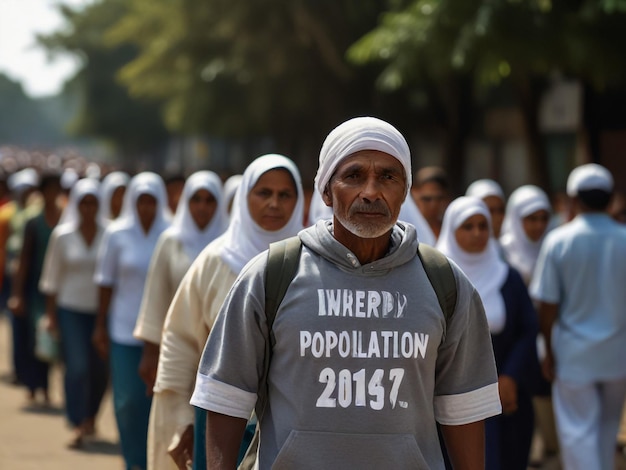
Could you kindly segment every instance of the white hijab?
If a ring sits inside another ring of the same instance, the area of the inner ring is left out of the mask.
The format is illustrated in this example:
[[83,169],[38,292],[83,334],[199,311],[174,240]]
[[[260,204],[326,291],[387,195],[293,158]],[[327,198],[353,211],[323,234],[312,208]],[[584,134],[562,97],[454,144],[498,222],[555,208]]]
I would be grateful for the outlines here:
[[[150,236],[155,233],[160,233],[166,228],[171,217],[167,204],[167,197],[165,185],[162,179],[158,174],[151,172],[142,172],[132,178],[129,183],[124,197],[122,209],[119,218],[119,222],[115,220],[115,226],[121,228],[130,228],[135,229],[140,232],[143,236]],[[147,194],[153,196],[157,202],[157,206],[155,218],[147,235],[142,229],[137,210],[137,202],[139,195]]]
[[126,173],[119,171],[114,171],[103,178],[100,188],[100,204],[99,215],[101,223],[105,225],[113,221],[111,214],[111,209],[110,205],[112,196],[116,189],[122,186],[127,186],[131,177]]
[[545,210],[551,213],[551,205],[546,193],[537,186],[527,185],[518,188],[510,195],[507,205],[501,233],[500,242],[509,263],[518,270],[526,282],[530,281],[540,249],[546,234],[547,230],[539,241],[535,242],[529,239],[523,228],[522,222],[523,218],[539,210]]
[[227,221],[230,219],[229,208],[243,177],[241,174],[236,174],[229,177],[225,182],[223,186],[223,202],[222,207]]
[[[223,200],[221,180],[216,173],[209,171],[199,171],[194,173],[186,180],[171,227],[167,230],[181,242],[185,251],[191,260],[195,259],[204,247],[224,232],[226,226],[223,208]],[[189,209],[189,201],[198,190],[208,190],[216,198],[217,206],[212,218],[206,227],[201,230],[194,221]]]
[[[269,154],[257,158],[246,169],[233,201],[230,223],[223,236],[224,242],[221,255],[222,260],[236,273],[240,272],[247,262],[260,253],[268,249],[269,244],[296,235],[303,227],[303,209],[304,201],[300,173],[296,166],[290,159],[278,154]],[[259,226],[251,217],[247,202],[247,195],[264,173],[275,169],[285,169],[292,175],[297,191],[297,203],[289,220],[284,227],[276,231],[268,231]]]
[[495,239],[491,235],[484,251],[480,253],[468,253],[459,246],[455,234],[456,230],[469,218],[475,215],[480,214],[486,217],[491,234],[491,220],[489,211],[483,200],[473,197],[459,197],[448,206],[444,215],[441,232],[436,247],[456,263],[466,275],[472,283],[481,297],[491,333],[496,334],[503,330],[506,322],[505,304],[500,291],[508,275],[508,267],[499,254]]
[[469,185],[466,191],[466,196],[475,197],[481,199],[491,196],[496,196],[505,201],[504,193],[500,185],[496,181],[489,179],[481,179],[475,181]]
[[85,178],[77,181],[71,188],[67,203],[60,218],[58,225],[66,225],[73,230],[79,227],[81,221],[78,206],[84,197],[88,195],[94,195],[99,201],[100,195],[100,184],[96,179],[90,178]]

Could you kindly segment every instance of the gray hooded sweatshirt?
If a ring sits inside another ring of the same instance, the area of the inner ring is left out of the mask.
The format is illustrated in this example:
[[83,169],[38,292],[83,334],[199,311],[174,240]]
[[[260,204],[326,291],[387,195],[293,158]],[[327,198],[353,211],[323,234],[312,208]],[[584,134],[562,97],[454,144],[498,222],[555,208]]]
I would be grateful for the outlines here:
[[[267,378],[269,402],[262,420],[258,461],[260,469],[340,469],[351,468],[444,469],[435,423],[460,426],[501,413],[496,372],[488,326],[478,294],[463,273],[453,264],[457,285],[457,306],[451,319],[446,322],[433,289],[416,254],[418,243],[414,227],[400,222],[393,228],[391,248],[384,258],[362,266],[355,255],[333,237],[331,221],[322,221],[298,234],[303,244],[299,268],[278,310],[272,329],[276,341]],[[191,404],[205,409],[235,417],[248,418],[254,408],[263,369],[265,342],[270,340],[264,309],[264,273],[267,257],[265,252],[251,261],[241,273],[227,297],[203,352]]]

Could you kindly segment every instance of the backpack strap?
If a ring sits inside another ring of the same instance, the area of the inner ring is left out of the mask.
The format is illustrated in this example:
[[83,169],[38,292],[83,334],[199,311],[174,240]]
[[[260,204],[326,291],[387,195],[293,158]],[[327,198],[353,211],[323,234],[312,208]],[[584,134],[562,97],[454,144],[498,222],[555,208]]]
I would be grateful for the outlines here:
[[270,341],[266,342],[263,377],[260,383],[256,409],[257,417],[261,416],[264,410],[267,398],[267,376],[275,340],[273,330],[273,324],[279,307],[290,284],[296,273],[299,263],[302,244],[298,236],[294,236],[269,245],[268,258],[265,273],[265,312]]
[[451,266],[447,257],[433,247],[419,243],[417,253],[422,263],[427,276],[436,294],[436,295],[447,324],[454,313],[457,301],[457,293],[456,280]]

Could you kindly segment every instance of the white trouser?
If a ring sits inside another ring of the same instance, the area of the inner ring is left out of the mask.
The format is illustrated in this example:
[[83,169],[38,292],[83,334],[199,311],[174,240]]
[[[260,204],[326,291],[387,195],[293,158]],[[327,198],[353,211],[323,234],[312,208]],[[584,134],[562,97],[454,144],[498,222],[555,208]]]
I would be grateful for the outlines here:
[[553,401],[563,467],[566,470],[612,470],[614,466],[616,439],[626,392],[626,378],[618,380],[580,384],[556,380],[553,384]]

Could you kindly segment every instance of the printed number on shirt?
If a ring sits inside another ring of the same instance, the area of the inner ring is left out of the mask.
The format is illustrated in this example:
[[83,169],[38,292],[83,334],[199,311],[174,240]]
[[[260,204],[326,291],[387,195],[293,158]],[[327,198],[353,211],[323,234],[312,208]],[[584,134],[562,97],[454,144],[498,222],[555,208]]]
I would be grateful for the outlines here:
[[384,369],[376,369],[369,378],[365,368],[353,373],[347,369],[340,370],[338,374],[332,368],[326,368],[321,371],[319,378],[320,383],[326,384],[324,389],[317,401],[316,406],[322,408],[334,408],[338,405],[343,408],[351,406],[363,407],[368,406],[374,410],[380,410],[384,408],[386,397],[393,410],[397,404],[403,408],[407,408],[407,402],[397,402],[398,392],[405,373],[403,368],[394,368],[390,370],[387,378],[389,382],[384,383],[385,373]]

